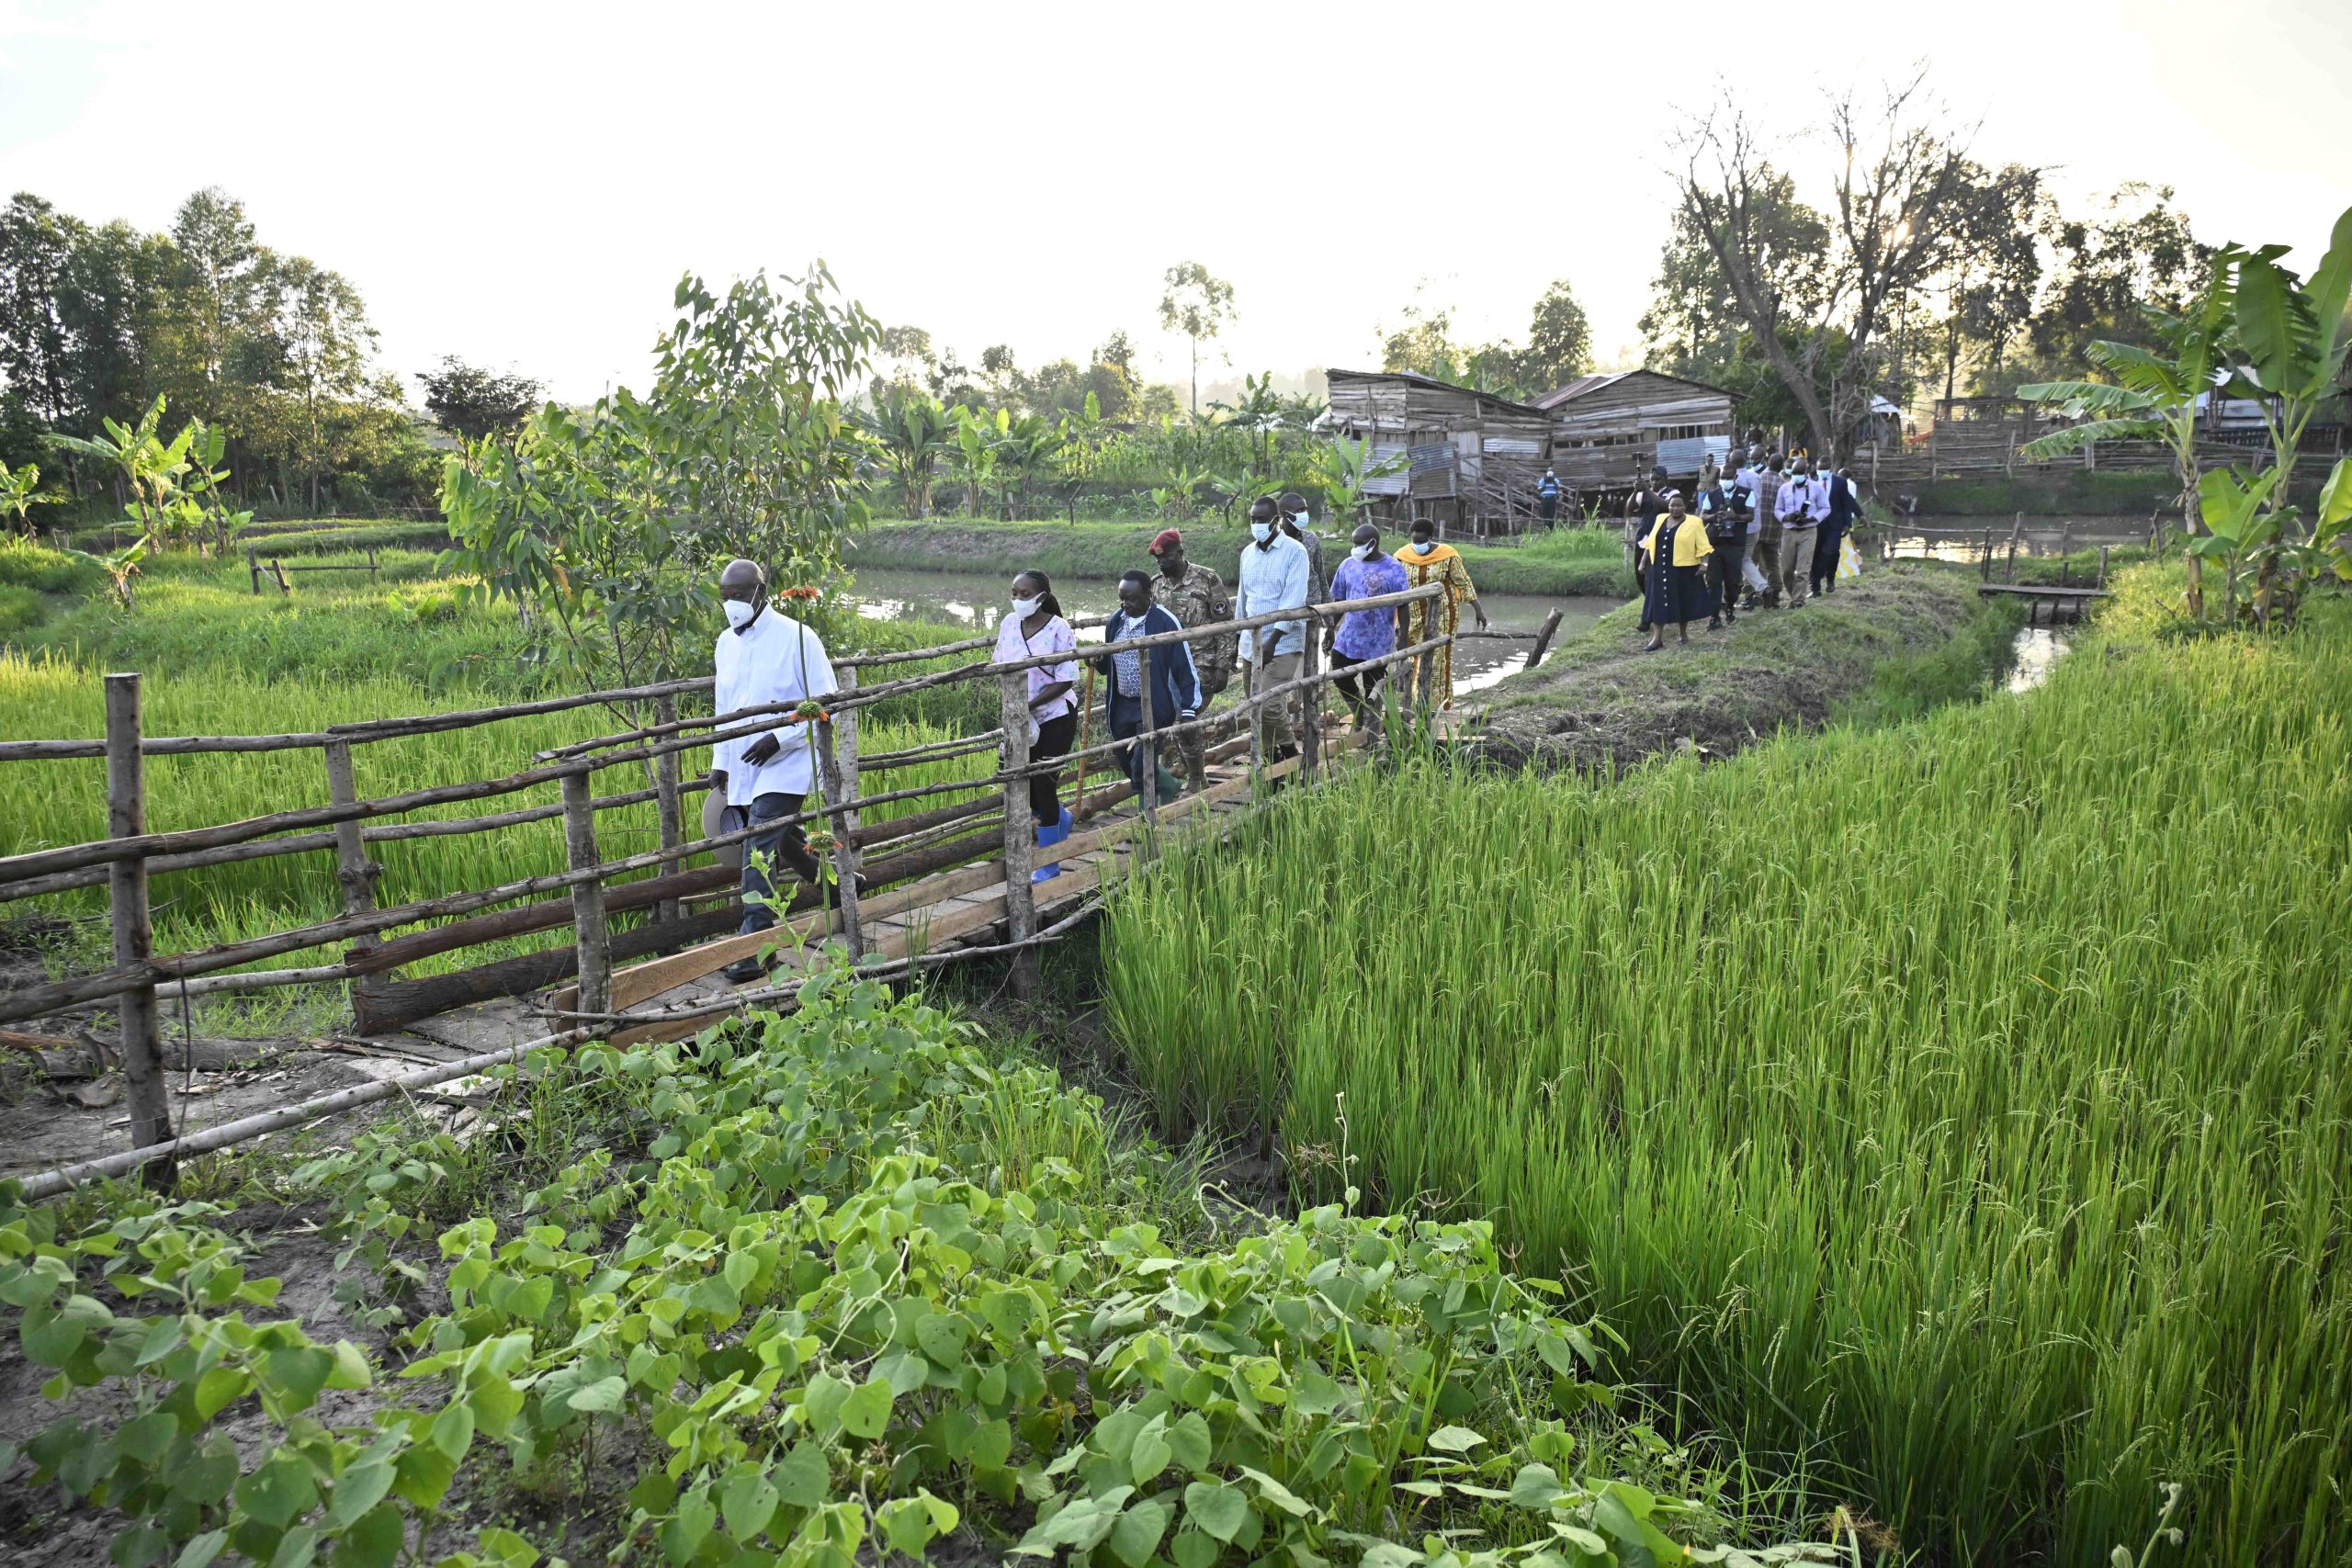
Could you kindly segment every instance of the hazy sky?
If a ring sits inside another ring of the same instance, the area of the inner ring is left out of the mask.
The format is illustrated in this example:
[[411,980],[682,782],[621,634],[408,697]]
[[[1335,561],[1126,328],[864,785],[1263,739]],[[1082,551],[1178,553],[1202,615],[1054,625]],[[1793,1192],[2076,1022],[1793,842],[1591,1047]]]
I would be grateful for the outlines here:
[[1129,330],[1158,373],[1182,380],[1184,350],[1155,320],[1162,270],[1193,257],[1236,285],[1238,318],[1217,347],[1236,368],[1364,366],[1419,288],[1471,337],[1516,333],[1548,280],[1567,277],[1588,307],[1603,359],[1629,351],[1668,222],[1667,139],[1694,107],[1731,95],[1792,136],[1782,161],[1817,186],[1826,156],[1806,135],[1828,90],[1905,76],[1922,61],[1988,161],[2043,163],[2075,199],[2132,178],[2173,184],[2202,238],[2315,243],[2352,197],[2352,3],[1992,3],[1895,6],[1249,5],[1123,6],[332,4],[74,5],[0,0],[0,186],[34,190],[85,219],[164,227],[190,189],[216,183],[244,200],[266,243],[343,271],[368,300],[386,367],[405,374],[447,353],[537,373],[568,400],[643,380],[679,273],[797,269],[817,255],[886,322],[921,324],[967,357],[1004,341],[1030,366]]

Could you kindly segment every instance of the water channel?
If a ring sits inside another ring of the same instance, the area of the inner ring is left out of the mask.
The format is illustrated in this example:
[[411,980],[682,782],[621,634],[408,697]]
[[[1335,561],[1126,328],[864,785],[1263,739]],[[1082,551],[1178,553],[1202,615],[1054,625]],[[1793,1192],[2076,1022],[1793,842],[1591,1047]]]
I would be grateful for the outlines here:
[[[862,617],[885,621],[911,617],[992,631],[1004,609],[1007,580],[994,574],[953,571],[861,570],[856,573],[854,595]],[[1480,600],[1497,631],[1534,633],[1555,606],[1563,613],[1555,643],[1587,627],[1623,602],[1600,597],[1486,594]],[[1473,639],[1458,644],[1453,661],[1456,696],[1492,685],[1524,667],[1531,642]],[[1106,615],[1117,605],[1115,581],[1064,578],[1054,584],[1065,613],[1074,617]],[[1080,641],[1100,640],[1102,631],[1098,627],[1080,630]],[[1464,615],[1464,630],[1475,624]]]

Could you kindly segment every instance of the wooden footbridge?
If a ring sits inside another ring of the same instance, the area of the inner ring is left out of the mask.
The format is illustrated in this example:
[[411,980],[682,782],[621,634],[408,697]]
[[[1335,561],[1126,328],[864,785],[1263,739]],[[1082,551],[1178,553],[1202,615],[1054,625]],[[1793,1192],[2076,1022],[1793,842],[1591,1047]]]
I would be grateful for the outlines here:
[[[732,1011],[791,1005],[803,972],[831,953],[883,976],[981,955],[1007,957],[1016,995],[1035,987],[1037,951],[1097,909],[1107,891],[1174,838],[1230,833],[1274,789],[1313,782],[1352,761],[1368,736],[1332,722],[1314,637],[1295,681],[1246,680],[1238,703],[1177,727],[1203,732],[1210,768],[1205,788],[1164,803],[1147,766],[1140,800],[1125,776],[1125,739],[1081,738],[1068,757],[1030,759],[1025,673],[1056,659],[941,664],[993,646],[980,637],[941,647],[837,660],[841,690],[819,705],[784,702],[716,715],[680,715],[713,686],[708,677],[464,712],[371,719],[305,734],[156,738],[143,733],[139,675],[107,675],[105,739],[0,742],[0,763],[103,759],[107,775],[108,836],[0,857],[0,903],[106,886],[112,933],[112,966],[0,993],[0,1025],[111,1004],[130,1114],[130,1150],[32,1179],[28,1198],[133,1170],[165,1182],[178,1159],[504,1063],[544,1046],[684,1038]],[[205,995],[338,982],[348,986],[357,1029],[373,1033],[492,997],[534,997],[547,1032],[508,1046],[191,1134],[175,1134],[164,1078],[159,1006]],[[736,865],[752,829],[684,837],[685,754],[797,720],[811,725],[823,798],[799,816],[831,862],[825,889],[798,888],[776,930],[739,937]],[[149,886],[154,877],[278,855],[332,856],[340,914],[174,955],[154,953]],[[629,728],[535,755],[508,775],[360,798],[354,784],[353,749],[401,737],[486,726],[594,705],[624,716]],[[320,752],[328,804],[172,831],[149,831],[144,758],[305,750]],[[383,907],[371,847],[391,841],[512,829],[540,821],[560,829],[565,871]],[[996,730],[898,751],[859,754],[858,716],[925,689],[973,681],[996,684],[1001,723]],[[1035,884],[1028,784],[1038,773],[1056,773],[1080,825],[1055,852],[1060,874]],[[402,976],[419,960],[569,925],[571,942],[442,974]],[[651,801],[660,817],[659,848],[609,858],[599,846],[598,815]],[[1375,661],[1401,674],[1423,723],[1438,708],[1430,654],[1453,639],[1446,633]],[[995,752],[993,770],[892,790],[868,787],[895,770]],[[1259,718],[1274,703],[1296,705],[1298,754],[1267,755]],[[1142,649],[1272,625],[1291,611],[1195,627],[1122,644]],[[455,818],[432,812],[552,786],[560,799]],[[1444,592],[1432,587],[1313,608],[1324,616],[1419,601]],[[723,983],[723,968],[767,951],[778,972],[740,990]],[[650,780],[644,787],[598,795],[595,776],[618,767]],[[1148,703],[1139,743],[1153,749],[1175,733],[1151,727]],[[272,969],[254,965],[324,952],[331,961]],[[883,811],[939,795],[956,798],[903,816]]]

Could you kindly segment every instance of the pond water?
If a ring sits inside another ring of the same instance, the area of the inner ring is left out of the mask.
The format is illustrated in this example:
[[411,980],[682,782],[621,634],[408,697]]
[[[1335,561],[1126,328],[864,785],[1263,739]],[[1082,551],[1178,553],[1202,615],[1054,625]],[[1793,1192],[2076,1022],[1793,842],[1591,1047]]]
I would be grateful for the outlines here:
[[[854,595],[862,617],[886,621],[906,617],[965,626],[978,631],[993,630],[1005,608],[1006,580],[993,574],[971,572],[863,570],[856,573]],[[1480,598],[1496,630],[1533,633],[1555,606],[1563,613],[1553,644],[1593,624],[1621,601],[1584,596],[1486,594]],[[1524,667],[1531,642],[1477,640],[1460,643],[1453,659],[1456,695],[1489,686]],[[1114,581],[1064,579],[1056,581],[1056,592],[1066,613],[1073,616],[1105,615],[1117,605]],[[1080,641],[1100,640],[1098,627],[1080,630]]]
[[[1884,534],[1899,558],[1930,558],[1974,565],[1980,561],[1988,535],[1997,562],[2006,558],[2013,520],[1963,516],[1917,515],[1884,525]],[[2146,545],[2149,535],[2147,521],[2124,515],[2028,518],[2019,533],[2018,553],[2020,558],[2053,558],[2065,551],[2081,552],[2105,546]],[[1870,544],[1874,554],[1879,541],[1873,537]]]
[[2012,693],[2023,693],[2034,689],[2046,681],[2058,660],[2068,650],[2068,641],[2052,627],[2029,627],[2018,630],[2015,639],[2013,662],[2006,688]]

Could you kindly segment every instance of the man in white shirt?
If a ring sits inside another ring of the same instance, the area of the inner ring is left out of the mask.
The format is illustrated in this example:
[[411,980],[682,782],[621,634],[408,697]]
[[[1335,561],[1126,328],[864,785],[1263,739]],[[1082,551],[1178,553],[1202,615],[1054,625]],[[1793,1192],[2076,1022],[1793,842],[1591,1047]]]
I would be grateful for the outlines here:
[[[780,860],[811,886],[821,885],[822,873],[796,818],[813,786],[812,723],[786,710],[761,718],[773,727],[714,743],[711,787],[724,802],[722,832],[775,821],[780,826],[746,840],[741,882],[744,908],[740,931],[745,935],[775,926],[777,915],[763,901],[774,894],[761,863]],[[769,604],[765,572],[758,564],[740,558],[728,563],[719,579],[720,594],[730,629],[719,634],[715,651],[715,712],[723,723],[726,715],[749,708],[828,696],[838,688],[826,649],[816,633]],[[763,970],[755,956],[729,966],[725,977],[739,983],[759,977]]]
[[[1261,497],[1252,506],[1250,521],[1253,541],[1241,548],[1234,611],[1237,619],[1288,609],[1303,609],[1309,602],[1310,570],[1306,547],[1278,525],[1278,507],[1272,497]],[[1240,632],[1239,654],[1244,668],[1252,671],[1252,691],[1261,691],[1298,679],[1305,643],[1306,623],[1303,616]],[[1289,697],[1266,704],[1260,709],[1261,749],[1268,763],[1297,755],[1289,710]]]
[[1743,549],[1738,567],[1747,594],[1743,607],[1752,608],[1770,581],[1757,558],[1758,540],[1774,499],[1764,494],[1763,479],[1766,459],[1760,445],[1747,448],[1732,482],[1744,495],[1745,522]]
[[1781,572],[1791,607],[1801,607],[1810,596],[1813,560],[1821,523],[1829,515],[1828,487],[1818,478],[1812,459],[1805,459],[1781,487],[1775,506],[1782,525]]

